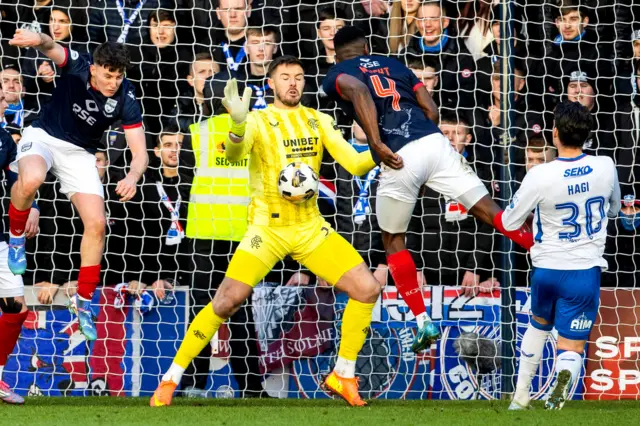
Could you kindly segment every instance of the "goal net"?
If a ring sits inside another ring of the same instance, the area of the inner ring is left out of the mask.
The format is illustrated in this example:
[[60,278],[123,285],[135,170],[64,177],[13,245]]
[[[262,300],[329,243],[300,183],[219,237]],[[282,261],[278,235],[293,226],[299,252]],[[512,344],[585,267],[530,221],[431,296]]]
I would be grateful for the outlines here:
[[[640,56],[639,9],[627,3],[604,0],[515,0],[493,1],[343,0],[338,2],[254,0],[181,1],[159,0],[41,0],[1,4],[2,89],[8,105],[1,124],[17,141],[49,101],[63,70],[33,48],[17,49],[8,42],[17,28],[46,33],[66,48],[83,55],[107,40],[127,44],[132,64],[126,76],[134,85],[143,114],[150,164],[133,200],[122,204],[113,190],[132,164],[122,125],[117,123],[103,135],[104,151],[96,156],[105,191],[107,226],[102,284],[92,300],[99,340],[89,343],[79,332],[76,318],[65,307],[76,286],[83,229],[79,216],[51,174],[39,192],[40,233],[28,243],[28,271],[24,278],[30,312],[19,341],[2,374],[2,379],[22,395],[77,395],[150,396],[171,363],[193,316],[208,303],[222,280],[246,220],[247,165],[226,163],[223,143],[228,130],[221,101],[225,81],[232,77],[253,90],[252,109],[258,110],[273,102],[274,93],[265,76],[270,59],[284,54],[299,57],[307,74],[302,103],[331,115],[356,150],[367,149],[366,134],[322,92],[322,81],[335,61],[332,38],[340,27],[354,24],[367,34],[371,54],[390,55],[407,65],[424,84],[439,108],[441,130],[504,207],[530,168],[556,158],[552,140],[554,106],[563,99],[580,102],[592,111],[595,127],[584,148],[590,154],[608,156],[616,160],[626,215],[609,221],[606,255],[610,267],[603,275],[600,312],[594,325],[586,318],[577,318],[576,329],[593,327],[581,379],[569,391],[573,399],[638,398],[640,382],[636,237],[635,154],[640,125],[636,63]],[[415,320],[388,273],[381,235],[374,213],[378,172],[354,178],[326,154],[320,173],[319,208],[329,223],[357,249],[384,287],[357,368],[363,398],[416,399],[499,399],[513,391],[520,353],[519,345],[530,319],[529,256],[478,221],[457,202],[423,187],[407,235],[407,245],[415,260],[427,310],[443,331],[441,340],[419,355],[409,349],[416,331]],[[329,398],[320,384],[335,364],[346,297],[288,258],[257,286],[249,302],[224,326],[185,375],[183,395],[228,398],[247,396],[264,388],[270,395],[285,398]],[[533,399],[543,399],[553,386],[557,349],[554,330],[532,388]],[[9,195],[5,189],[3,203],[7,213]]]

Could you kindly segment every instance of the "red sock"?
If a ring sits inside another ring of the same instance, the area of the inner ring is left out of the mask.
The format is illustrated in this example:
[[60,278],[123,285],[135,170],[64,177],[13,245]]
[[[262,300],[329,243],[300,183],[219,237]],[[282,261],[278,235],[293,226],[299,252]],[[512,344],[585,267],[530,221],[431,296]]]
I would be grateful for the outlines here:
[[80,269],[78,279],[78,289],[77,294],[84,299],[91,300],[93,296],[94,292],[100,281],[101,265],[94,265],[90,266],[81,266]]
[[426,312],[424,301],[422,296],[422,292],[418,284],[416,267],[412,257],[409,251],[406,249],[387,256],[389,270],[395,282],[397,288],[413,314],[417,316]]
[[6,365],[7,359],[12,352],[15,346],[21,331],[22,326],[28,315],[28,311],[16,314],[4,313],[0,317],[0,366]]
[[494,217],[493,223],[496,230],[497,230],[517,244],[529,251],[534,244],[533,235],[528,225],[525,224],[518,229],[513,231],[507,231],[504,227],[502,222],[502,218],[503,210]]
[[26,225],[31,208],[24,210],[17,210],[11,202],[9,208],[10,229],[10,233],[14,236],[21,236],[24,234]]

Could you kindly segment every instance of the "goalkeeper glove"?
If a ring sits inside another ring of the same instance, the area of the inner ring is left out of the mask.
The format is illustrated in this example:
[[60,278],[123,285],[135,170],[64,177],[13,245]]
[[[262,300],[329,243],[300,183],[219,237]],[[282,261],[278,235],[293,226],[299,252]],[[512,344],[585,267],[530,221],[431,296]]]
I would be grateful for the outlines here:
[[252,92],[251,88],[247,87],[244,90],[242,98],[239,97],[238,91],[237,80],[234,78],[227,82],[224,91],[224,96],[222,103],[232,118],[231,132],[240,137],[244,136],[245,132],[247,115],[249,111]]

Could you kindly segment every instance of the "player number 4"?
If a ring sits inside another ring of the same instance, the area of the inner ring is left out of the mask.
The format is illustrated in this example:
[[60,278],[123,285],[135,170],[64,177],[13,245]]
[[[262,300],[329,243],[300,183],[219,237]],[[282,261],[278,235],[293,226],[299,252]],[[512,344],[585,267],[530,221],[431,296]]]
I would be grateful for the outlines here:
[[[584,226],[587,236],[590,237],[602,229],[602,219],[605,214],[604,210],[605,200],[603,197],[594,197],[586,200],[584,208],[585,210],[585,221]],[[580,213],[579,206],[571,202],[556,205],[556,210],[570,210],[570,215],[562,221],[563,226],[570,226],[574,229],[568,232],[560,232],[558,235],[561,240],[572,240],[578,238],[582,231],[582,225],[577,221]],[[594,216],[594,210],[598,213]]]
[[[377,96],[382,98],[387,97],[392,97],[392,108],[396,111],[402,111],[399,104],[400,100],[400,95],[396,88],[396,82],[386,77],[381,77],[378,75],[371,75],[371,79],[373,86],[375,92]],[[384,87],[383,82],[383,78],[386,83],[388,87]]]

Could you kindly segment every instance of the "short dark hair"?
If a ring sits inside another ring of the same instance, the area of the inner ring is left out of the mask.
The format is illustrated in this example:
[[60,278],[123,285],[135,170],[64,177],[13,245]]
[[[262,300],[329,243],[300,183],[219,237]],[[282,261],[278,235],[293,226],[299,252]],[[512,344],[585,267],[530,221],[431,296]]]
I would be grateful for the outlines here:
[[274,35],[275,40],[276,44],[280,42],[280,32],[278,28],[269,24],[268,26],[258,27],[251,27],[246,29],[245,36],[248,40],[249,35],[254,36],[261,37],[265,36]]
[[272,61],[268,69],[267,75],[272,78],[275,71],[279,66],[284,65],[298,65],[304,70],[303,64],[302,64],[301,60],[293,56],[289,55],[285,55],[277,58]]
[[526,147],[526,149],[535,152],[541,152],[545,151],[550,148],[553,148],[553,146],[549,145],[541,134],[540,136],[533,137],[528,140]]
[[182,133],[177,123],[173,122],[169,122],[171,123],[165,123],[163,128],[159,134],[157,140],[157,147],[161,147],[162,142],[162,138],[165,136],[170,135],[183,134]]
[[336,32],[333,40],[334,46],[336,51],[340,49],[353,43],[362,41],[362,42],[366,43],[366,36],[364,31],[354,26],[345,26]]
[[407,62],[407,67],[410,69],[417,69],[422,70],[427,67],[433,68],[437,71],[439,71],[439,60],[434,54],[429,56],[420,57],[412,56],[408,57]]
[[93,64],[106,67],[109,71],[114,72],[118,71],[124,73],[131,65],[130,57],[128,49],[123,44],[111,41],[108,41],[98,46],[93,53]]
[[563,146],[579,148],[582,148],[586,140],[589,136],[593,127],[593,117],[587,108],[577,102],[563,101],[556,106],[554,117],[554,126],[557,130],[559,139]]
[[196,54],[193,60],[193,64],[194,63],[198,61],[211,60],[213,60],[213,59],[212,55],[208,52],[200,52]]
[[153,19],[157,23],[164,21],[170,21],[177,24],[177,20],[173,11],[165,9],[157,9],[152,11],[149,15],[148,20],[149,25]]
[[319,28],[322,21],[329,20],[341,20],[346,21],[348,20],[347,16],[345,12],[342,8],[333,6],[330,6],[321,8],[318,12],[317,17],[316,23],[317,21],[316,27]]
[[440,123],[450,123],[454,124],[463,125],[468,129],[468,133],[471,133],[471,125],[469,120],[464,114],[460,114],[452,111],[442,111],[440,115]]
[[563,16],[574,11],[576,11],[580,14],[580,18],[583,19],[588,16],[586,8],[582,3],[586,0],[560,0],[558,3],[557,10],[558,10],[556,18]]

